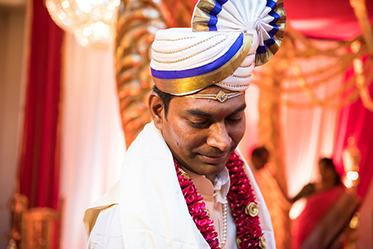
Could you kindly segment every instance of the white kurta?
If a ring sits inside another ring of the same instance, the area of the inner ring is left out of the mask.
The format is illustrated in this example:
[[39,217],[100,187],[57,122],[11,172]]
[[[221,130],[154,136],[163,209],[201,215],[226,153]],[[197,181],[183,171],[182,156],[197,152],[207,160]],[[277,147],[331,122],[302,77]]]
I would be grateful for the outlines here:
[[[89,239],[88,248],[116,248],[137,249],[141,248],[180,249],[209,249],[209,246],[199,231],[190,215],[178,181],[171,153],[162,136],[151,122],[144,129],[130,147],[125,156],[120,182],[110,191],[88,209],[86,211],[84,219]],[[214,211],[211,216],[217,226],[217,233],[221,234],[222,221],[221,204],[225,199],[230,182],[224,180],[223,171],[216,180],[212,192],[211,198],[204,196],[207,207]],[[246,164],[246,172],[251,183],[260,210],[259,214],[261,226],[267,242],[267,249],[275,249],[275,244],[269,215],[261,194],[250,171]],[[236,249],[236,229],[233,219],[228,210],[228,235],[226,249]]]

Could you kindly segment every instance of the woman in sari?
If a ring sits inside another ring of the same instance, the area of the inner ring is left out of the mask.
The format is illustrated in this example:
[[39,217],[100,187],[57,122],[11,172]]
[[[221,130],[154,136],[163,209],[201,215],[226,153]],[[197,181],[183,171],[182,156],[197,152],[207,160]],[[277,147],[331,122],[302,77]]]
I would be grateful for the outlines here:
[[303,188],[291,201],[293,203],[302,198],[308,198],[304,210],[294,222],[292,232],[293,237],[292,242],[292,249],[312,249],[341,248],[341,242],[338,238],[350,220],[358,205],[357,199],[353,193],[345,188],[341,183],[340,177],[335,168],[333,161],[328,158],[322,158],[318,163],[321,179],[319,182],[306,184]]

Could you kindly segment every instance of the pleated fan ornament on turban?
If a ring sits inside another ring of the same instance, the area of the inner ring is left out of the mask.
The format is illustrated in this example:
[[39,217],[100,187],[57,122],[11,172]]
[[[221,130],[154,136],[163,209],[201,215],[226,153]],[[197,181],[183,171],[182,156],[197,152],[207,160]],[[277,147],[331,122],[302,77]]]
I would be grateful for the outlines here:
[[195,7],[192,20],[192,28],[174,28],[158,31],[152,46],[151,70],[155,85],[162,91],[170,94],[182,96],[197,92],[211,85],[216,85],[232,91],[245,91],[249,86],[253,68],[267,62],[278,50],[285,32],[286,16],[282,0],[277,1],[265,0],[200,0]]

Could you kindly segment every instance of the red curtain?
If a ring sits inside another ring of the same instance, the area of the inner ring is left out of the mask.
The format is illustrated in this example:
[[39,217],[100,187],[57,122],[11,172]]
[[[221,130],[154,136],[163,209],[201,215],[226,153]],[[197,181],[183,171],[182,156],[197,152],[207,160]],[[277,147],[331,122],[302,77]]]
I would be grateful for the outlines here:
[[[361,99],[359,98],[356,102],[343,108],[340,113],[339,122],[338,121],[339,126],[337,130],[335,152],[333,158],[340,172],[344,172],[343,168],[342,155],[343,150],[348,147],[348,139],[350,136],[354,136],[356,145],[359,149],[361,153],[361,160],[359,166],[360,183],[357,188],[358,195],[363,199],[370,185],[373,174],[373,154],[370,150],[373,146],[373,131],[372,127],[373,121],[373,112],[364,107]],[[369,91],[372,97],[373,92],[373,83],[372,81]],[[352,70],[346,74],[348,79],[353,74]]]
[[[361,28],[353,9],[348,1],[328,0],[330,1],[318,0],[311,1],[303,0],[286,0],[284,4],[287,14],[288,24],[292,26],[297,31],[308,37],[335,40],[351,40],[361,34]],[[354,103],[343,108],[340,113],[336,138],[336,146],[333,158],[339,168],[339,172],[343,172],[342,152],[348,145],[347,139],[351,136],[355,136],[356,144],[361,151],[360,172],[360,182],[358,186],[358,194],[362,197],[364,197],[371,181],[373,173],[373,153],[369,153],[370,146],[373,146],[373,132],[372,128],[373,120],[373,113],[363,106],[361,99]],[[367,0],[365,4],[370,22],[373,23],[373,1]],[[353,73],[352,69],[346,75],[347,78],[351,77]],[[371,97],[373,92],[373,86],[371,85],[370,89]]]
[[63,36],[63,31],[57,27],[49,15],[46,8],[43,3],[43,0],[33,0],[33,4],[30,31],[27,83],[23,137],[18,175],[19,192],[27,196],[29,203],[29,207],[46,207],[57,208],[59,197],[59,180],[60,176],[59,163],[59,134],[58,130],[60,108],[59,110],[61,81],[61,51]]

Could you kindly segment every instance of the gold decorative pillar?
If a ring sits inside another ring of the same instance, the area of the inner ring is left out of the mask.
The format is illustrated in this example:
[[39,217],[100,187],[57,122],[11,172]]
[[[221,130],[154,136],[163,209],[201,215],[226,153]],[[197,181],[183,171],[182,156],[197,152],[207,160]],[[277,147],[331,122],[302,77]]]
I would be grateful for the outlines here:
[[372,28],[369,21],[368,14],[366,6],[366,1],[364,0],[350,0],[350,4],[353,8],[356,16],[359,22],[360,26],[362,30],[362,34],[366,43],[368,49],[372,59],[373,57],[373,37]]
[[149,67],[150,61],[149,55],[152,42],[156,31],[160,28],[165,28],[166,24],[161,14],[159,4],[151,0],[122,0],[119,9],[118,15],[117,34],[115,43],[116,47],[115,54],[116,61],[115,62],[117,86],[122,124],[125,135],[127,148],[133,140],[134,140],[145,124],[149,122],[151,119],[147,106],[148,95],[153,85]]
[[348,139],[348,144],[349,144],[347,148],[343,150],[342,155],[343,162],[345,173],[345,179],[344,183],[346,187],[353,188],[354,188],[356,192],[356,188],[359,182],[359,165],[361,157],[361,153],[355,143],[355,139],[352,135]]
[[121,0],[118,13],[117,33],[115,43],[115,63],[118,95],[120,104],[120,113],[127,147],[131,144],[146,123],[150,122],[151,118],[148,109],[148,96],[153,86],[153,82],[150,71],[150,50],[156,31],[162,28],[166,28],[170,26],[186,26],[190,25],[190,17],[194,6],[192,1],[172,0]]
[[[342,151],[342,155],[343,163],[345,174],[344,179],[344,183],[347,188],[350,188],[351,193],[358,199],[357,194],[357,187],[359,183],[359,166],[361,157],[361,153],[359,149],[356,145],[355,139],[352,135],[348,139],[348,147]],[[360,222],[359,219],[360,214],[359,211],[356,211],[349,223],[348,227],[344,230],[345,236],[345,249],[356,249],[357,247],[358,236],[357,231]]]

